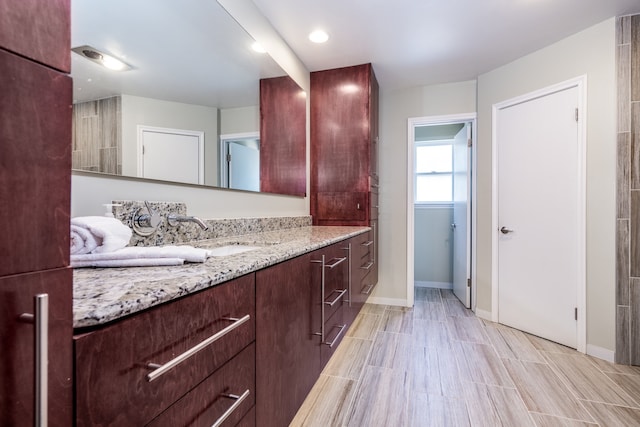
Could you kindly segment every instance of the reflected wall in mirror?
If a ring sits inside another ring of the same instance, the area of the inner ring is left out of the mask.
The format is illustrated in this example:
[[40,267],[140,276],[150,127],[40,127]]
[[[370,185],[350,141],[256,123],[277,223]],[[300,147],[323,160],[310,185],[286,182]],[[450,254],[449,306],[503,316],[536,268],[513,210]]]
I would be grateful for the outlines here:
[[[128,71],[112,71],[76,53],[72,53],[72,75],[74,82],[73,168],[93,172],[144,178],[153,170],[152,178],[169,181],[196,183],[216,187],[225,185],[222,166],[227,159],[221,150],[221,136],[237,134],[258,134],[260,168],[246,173],[260,177],[259,189],[263,191],[301,196],[306,193],[306,102],[302,91],[268,55],[250,49],[254,42],[239,24],[215,1],[188,0],[177,2],[166,0],[149,2],[77,0],[72,3],[72,47],[88,45],[104,53],[121,59],[131,67]],[[173,169],[183,162],[185,171],[191,170],[190,179]],[[151,140],[142,129],[160,129]],[[185,137],[185,133],[203,135],[201,140]],[[157,174],[162,169],[173,172],[165,177]],[[261,86],[275,88],[261,93]]]

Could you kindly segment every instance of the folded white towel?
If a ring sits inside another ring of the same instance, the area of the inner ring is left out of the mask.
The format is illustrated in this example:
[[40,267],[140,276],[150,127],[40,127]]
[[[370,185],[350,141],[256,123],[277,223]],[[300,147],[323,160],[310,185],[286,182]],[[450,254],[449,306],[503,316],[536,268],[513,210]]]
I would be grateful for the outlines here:
[[[128,247],[108,253],[103,253],[81,254],[71,255],[71,267],[96,266],[96,262],[108,262],[113,265],[99,265],[102,266],[136,266],[127,261],[138,260],[154,260],[177,259],[181,260],[181,265],[184,261],[188,262],[201,263],[211,256],[210,251],[190,246],[179,246],[147,247],[138,246],[136,247]],[[146,264],[149,265],[176,265],[174,264]],[[118,264],[118,261],[124,261],[124,265]]]
[[128,244],[132,234],[132,230],[120,221],[114,218],[95,216],[89,216],[85,217],[76,217],[71,219],[71,254],[108,253],[124,248]]
[[168,266],[181,265],[184,263],[184,259],[175,258],[144,258],[140,259],[126,259],[104,260],[71,261],[71,263],[73,268],[90,267],[136,267],[159,266]]

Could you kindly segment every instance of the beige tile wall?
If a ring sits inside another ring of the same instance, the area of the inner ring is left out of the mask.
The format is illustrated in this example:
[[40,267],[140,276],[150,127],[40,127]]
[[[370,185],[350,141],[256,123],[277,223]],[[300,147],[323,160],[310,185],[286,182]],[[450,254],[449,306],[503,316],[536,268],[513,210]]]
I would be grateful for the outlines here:
[[617,52],[617,91],[618,107],[617,170],[617,240],[616,267],[617,276],[616,293],[616,363],[640,365],[640,15],[618,17],[616,30]]

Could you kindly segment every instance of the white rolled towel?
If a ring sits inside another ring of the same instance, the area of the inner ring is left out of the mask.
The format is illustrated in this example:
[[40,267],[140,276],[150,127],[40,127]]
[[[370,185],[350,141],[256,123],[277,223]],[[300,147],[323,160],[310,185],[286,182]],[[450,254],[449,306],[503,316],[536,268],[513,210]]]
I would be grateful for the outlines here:
[[95,216],[87,216],[85,217],[76,217],[71,219],[71,255],[86,254],[109,253],[123,248],[128,245],[132,234],[132,230],[120,221],[114,218]]

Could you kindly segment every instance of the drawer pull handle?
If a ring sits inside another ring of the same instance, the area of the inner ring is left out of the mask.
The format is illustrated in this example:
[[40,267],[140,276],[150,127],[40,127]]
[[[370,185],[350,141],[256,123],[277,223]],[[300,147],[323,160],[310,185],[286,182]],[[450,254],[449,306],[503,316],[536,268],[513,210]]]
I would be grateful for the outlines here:
[[247,389],[243,394],[239,396],[232,394],[222,394],[222,396],[228,398],[236,400],[212,425],[212,427],[219,427],[242,403],[250,394],[250,390]]
[[371,291],[375,285],[371,284],[369,284],[362,290],[362,294],[368,295],[372,292]]
[[365,266],[361,266],[360,268],[365,270],[369,270],[374,264],[374,262],[373,261],[369,261]]
[[250,315],[248,314],[241,318],[225,318],[223,319],[233,321],[233,323],[203,341],[164,364],[149,363],[147,367],[155,370],[147,374],[147,381],[151,382],[158,378],[179,364],[197,353],[243,324],[250,319]]
[[322,344],[328,345],[331,349],[333,346],[338,340],[346,328],[347,325],[345,324],[341,326],[340,325],[340,329],[338,333],[334,339],[330,342],[325,342]]
[[49,295],[45,293],[43,294],[38,294],[34,296],[34,314],[28,313],[24,313],[19,316],[20,321],[28,323],[33,323],[35,327],[34,333],[35,337],[34,343],[35,378],[34,395],[34,425],[41,427],[46,427],[48,424],[48,367],[49,359],[48,355],[49,307]]
[[334,290],[333,293],[337,292],[339,293],[338,295],[333,301],[329,302],[325,301],[324,304],[326,304],[330,306],[334,306],[347,291],[347,289],[342,289],[344,290]]
[[346,257],[342,257],[340,258],[335,258],[331,259],[329,263],[324,264],[324,267],[327,268],[332,269],[343,262],[348,258]]
[[365,246],[367,247],[370,246],[374,243],[371,239],[370,241],[365,242],[360,245]]

